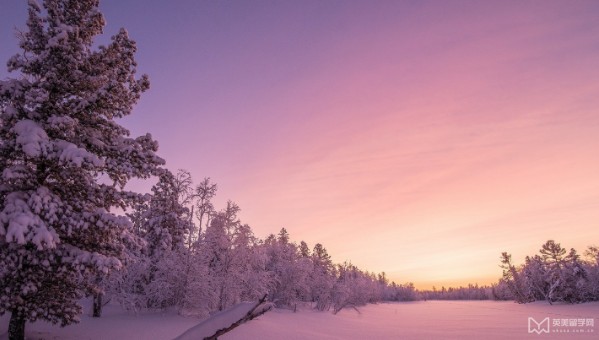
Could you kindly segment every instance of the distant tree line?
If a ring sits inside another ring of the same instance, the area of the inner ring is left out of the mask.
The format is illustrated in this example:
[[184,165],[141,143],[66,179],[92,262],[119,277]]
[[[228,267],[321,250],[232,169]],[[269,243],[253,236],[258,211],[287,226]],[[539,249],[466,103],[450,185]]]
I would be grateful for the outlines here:
[[541,248],[538,255],[526,257],[523,265],[515,265],[512,261],[511,255],[505,252],[501,254],[501,266],[504,273],[497,283],[487,286],[482,286],[470,284],[466,287],[433,289],[429,290],[420,290],[415,293],[418,299],[429,300],[512,300],[519,303],[524,303],[536,301],[546,301],[551,304],[555,302],[578,303],[599,300],[599,248],[595,246],[589,246],[582,257],[573,249],[567,250],[553,240],[548,240]]
[[480,286],[477,284],[470,284],[465,287],[461,286],[457,288],[453,287],[437,289],[434,286],[432,290],[423,290],[418,292],[419,297],[424,300],[484,300],[495,299],[493,295],[493,286]]

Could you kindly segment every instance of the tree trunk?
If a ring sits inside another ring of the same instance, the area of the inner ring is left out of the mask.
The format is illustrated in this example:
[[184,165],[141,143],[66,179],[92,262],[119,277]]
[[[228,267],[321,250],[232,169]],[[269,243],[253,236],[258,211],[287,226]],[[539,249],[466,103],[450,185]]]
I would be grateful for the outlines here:
[[24,316],[12,310],[10,321],[9,320],[8,339],[11,340],[25,340],[25,324],[26,320],[25,320]]
[[93,311],[92,316],[95,317],[101,317],[103,304],[102,305],[103,296],[103,292],[93,293]]

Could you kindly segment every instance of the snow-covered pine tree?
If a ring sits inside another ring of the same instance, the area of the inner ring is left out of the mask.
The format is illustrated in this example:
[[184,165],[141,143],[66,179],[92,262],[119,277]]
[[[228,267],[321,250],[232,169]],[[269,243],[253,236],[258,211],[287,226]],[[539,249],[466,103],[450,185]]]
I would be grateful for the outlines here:
[[587,297],[587,301],[599,301],[599,247],[595,246],[589,246],[585,253],[587,260],[585,262],[585,266],[587,273],[588,277],[588,281],[587,286],[585,290]]
[[208,303],[210,310],[216,310],[220,311],[229,306],[228,296],[229,286],[227,281],[231,270],[232,260],[232,253],[231,248],[232,246],[231,237],[227,230],[227,219],[224,212],[219,212],[211,219],[211,223],[206,229],[203,242],[202,242],[199,253],[202,262],[206,264],[208,271],[208,285],[213,293],[210,301]]
[[160,176],[159,181],[152,188],[152,195],[148,209],[143,215],[145,222],[144,230],[146,239],[148,243],[148,250],[150,257],[159,257],[161,252],[172,250],[183,247],[192,228],[192,219],[190,214],[190,210],[185,206],[189,199],[188,194],[192,187],[191,180],[189,176],[189,183],[186,185],[180,181],[182,173],[188,173],[181,171],[176,175],[165,169]]
[[181,170],[176,175],[167,170],[165,170],[152,190],[153,195],[150,201],[148,210],[144,214],[146,249],[149,262],[149,270],[147,280],[144,287],[148,301],[147,307],[162,308],[181,304],[185,294],[189,262],[189,249],[184,246],[193,228],[191,212],[186,205],[191,203],[190,196],[193,187],[191,177],[188,172]]
[[273,283],[271,274],[265,270],[267,258],[263,248],[259,247],[260,241],[254,236],[250,226],[246,224],[240,224],[233,235],[232,249],[234,273],[233,271],[233,278],[237,284],[235,287],[240,301],[251,301],[259,299],[266,294]]
[[316,302],[316,309],[323,311],[328,309],[331,305],[332,299],[331,294],[335,281],[335,269],[331,259],[325,247],[318,243],[315,246],[312,252],[312,258],[313,268],[310,277],[312,300]]
[[525,260],[525,264],[521,269],[521,273],[527,285],[533,300],[545,300],[549,301],[548,295],[549,293],[549,279],[547,269],[542,258],[538,255],[533,256],[526,256]]
[[566,261],[565,256],[568,251],[559,244],[553,240],[548,240],[542,247],[540,251],[547,274],[547,281],[549,286],[549,290],[547,296],[548,302],[551,303],[555,301],[562,301],[564,298],[564,291],[567,289],[564,275],[565,271]]
[[265,241],[263,245],[268,261],[266,267],[274,281],[270,291],[269,301],[273,301],[279,308],[285,306],[295,308],[298,301],[304,301],[310,298],[310,273],[312,270],[312,265],[311,261],[302,256],[295,243],[289,242],[290,238],[286,229],[283,227],[277,236],[271,234]]
[[42,319],[66,325],[77,321],[81,308],[77,302],[84,294],[94,291],[96,279],[121,265],[120,259],[123,249],[123,239],[129,236],[131,224],[128,218],[116,214],[115,208],[126,209],[137,200],[139,194],[124,190],[125,185],[132,177],[145,178],[156,173],[164,161],[155,154],[158,146],[149,134],[136,138],[129,137],[129,131],[114,120],[129,114],[142,93],[150,86],[147,77],[136,78],[135,44],[122,28],[107,47],[92,48],[94,37],[103,32],[104,20],[98,9],[98,0],[45,0],[42,8],[35,0],[30,0],[27,28],[20,36],[21,52],[8,61],[8,70],[21,72],[19,77],[0,82],[0,209],[0,315],[10,311],[9,339],[23,339],[25,322]]
[[526,284],[525,280],[521,275],[521,271],[513,264],[511,255],[506,252],[502,252],[501,257],[501,267],[503,271],[502,281],[505,282],[515,301],[519,303],[526,303],[531,301],[529,290]]

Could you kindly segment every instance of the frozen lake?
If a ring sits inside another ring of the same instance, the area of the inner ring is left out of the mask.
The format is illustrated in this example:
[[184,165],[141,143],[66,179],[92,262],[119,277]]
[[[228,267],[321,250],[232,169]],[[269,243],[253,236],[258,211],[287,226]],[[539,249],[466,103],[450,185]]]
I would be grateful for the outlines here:
[[[544,302],[521,305],[511,302],[481,301],[429,301],[406,303],[385,303],[360,307],[360,314],[350,308],[335,315],[310,311],[295,313],[279,310],[270,313],[233,331],[223,339],[337,339],[518,339],[522,338],[547,339],[582,339],[599,338],[599,328],[594,325],[599,317],[599,303],[590,303],[578,305],[549,305]],[[544,330],[547,323],[541,322],[548,317],[550,333],[528,334],[528,320],[529,316],[542,324],[540,329]],[[586,326],[587,318],[592,320],[593,326]],[[576,319],[576,326],[570,326],[570,320]],[[585,326],[578,326],[579,320],[584,320]],[[562,326],[562,320],[568,320],[567,326]]]
[[[588,339],[599,338],[599,329],[596,325],[599,318],[599,302],[576,305],[549,305],[543,302],[521,305],[511,302],[479,301],[423,301],[407,303],[384,303],[359,307],[360,313],[352,309],[344,310],[337,314],[305,310],[295,313],[285,310],[275,310],[239,327],[221,338],[223,339],[431,339]],[[104,316],[98,320],[84,315],[80,324],[63,328],[41,322],[26,326],[29,339],[171,339],[198,323],[197,319],[181,317],[173,313],[147,313],[136,315],[125,313],[117,306],[107,306]],[[0,339],[6,339],[8,316],[4,315],[0,320]],[[550,332],[540,334],[530,333],[528,328],[529,318],[533,318],[540,326],[532,322],[532,330]]]

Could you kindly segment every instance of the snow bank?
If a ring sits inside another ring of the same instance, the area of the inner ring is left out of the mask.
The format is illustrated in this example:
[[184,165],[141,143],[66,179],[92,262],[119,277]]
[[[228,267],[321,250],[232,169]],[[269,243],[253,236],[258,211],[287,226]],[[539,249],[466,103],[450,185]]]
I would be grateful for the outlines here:
[[193,340],[202,339],[210,336],[216,333],[218,330],[226,328],[230,326],[235,322],[244,317],[256,304],[255,302],[245,302],[236,305],[226,310],[217,313],[213,315],[199,324],[193,327],[174,340]]

